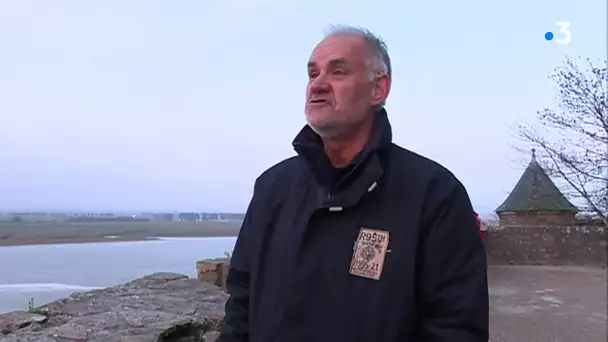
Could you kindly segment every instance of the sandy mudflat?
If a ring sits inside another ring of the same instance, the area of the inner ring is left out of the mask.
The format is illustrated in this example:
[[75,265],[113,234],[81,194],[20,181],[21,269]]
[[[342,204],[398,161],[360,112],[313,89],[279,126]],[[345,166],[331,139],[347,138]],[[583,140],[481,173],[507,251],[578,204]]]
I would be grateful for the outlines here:
[[42,238],[8,239],[0,240],[0,247],[7,246],[34,245],[61,244],[86,243],[120,242],[139,241],[150,241],[155,240],[158,238],[150,237],[144,237],[140,238],[136,237],[120,237],[96,238],[92,237],[88,238],[84,237],[79,238],[75,237],[73,238]]
[[50,222],[36,223],[32,222],[12,223],[0,223],[0,246],[79,243],[124,242],[153,240],[159,237],[231,237],[237,236],[241,223],[233,221],[219,222],[96,222],[92,223],[70,222]]

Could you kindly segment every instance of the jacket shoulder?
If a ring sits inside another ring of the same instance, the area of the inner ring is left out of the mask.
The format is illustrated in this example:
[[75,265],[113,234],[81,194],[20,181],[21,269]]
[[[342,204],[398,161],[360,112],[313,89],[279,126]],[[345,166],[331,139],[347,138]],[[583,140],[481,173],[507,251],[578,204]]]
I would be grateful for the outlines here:
[[396,175],[405,175],[403,178],[407,188],[411,190],[421,202],[421,217],[424,222],[431,222],[440,216],[440,212],[447,210],[455,210],[452,208],[467,208],[467,212],[470,211],[472,218],[474,211],[468,193],[465,187],[450,170],[439,163],[416,153],[397,146],[394,151],[393,166]]
[[459,182],[455,175],[448,169],[439,163],[429,158],[423,156],[417,153],[399,146],[395,144],[392,151],[393,155],[394,166],[405,171],[405,174],[415,177],[417,181],[421,181],[425,179],[428,181],[438,181],[445,184],[448,183],[455,185]]
[[434,206],[454,196],[460,197],[465,196],[468,202],[468,194],[465,187],[461,182],[448,168],[433,160],[401,147],[395,145],[393,152],[392,164],[392,168],[394,172],[401,181],[407,184],[407,188],[411,189],[423,199],[426,205]]
[[266,189],[270,186],[275,187],[278,185],[283,184],[290,178],[297,174],[301,168],[301,164],[298,156],[292,156],[270,167],[263,172],[256,180],[256,188]]

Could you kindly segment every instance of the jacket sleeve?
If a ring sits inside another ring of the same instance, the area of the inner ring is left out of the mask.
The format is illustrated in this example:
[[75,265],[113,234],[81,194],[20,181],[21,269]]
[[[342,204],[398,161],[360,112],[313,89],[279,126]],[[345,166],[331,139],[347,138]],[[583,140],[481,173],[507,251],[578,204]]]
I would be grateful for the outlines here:
[[438,186],[428,203],[428,215],[422,236],[419,265],[419,281],[418,285],[420,322],[419,341],[430,342],[487,342],[489,338],[489,302],[485,248],[479,232],[471,203],[464,187],[454,178],[451,186]]
[[258,188],[259,181],[256,181],[253,197],[248,208],[231,257],[226,283],[226,287],[229,297],[225,306],[225,317],[220,326],[217,342],[245,342],[249,341],[249,319],[250,315],[249,311],[250,287],[250,261],[252,258],[252,237],[256,229],[257,221],[256,217],[260,215],[259,210],[260,195]]

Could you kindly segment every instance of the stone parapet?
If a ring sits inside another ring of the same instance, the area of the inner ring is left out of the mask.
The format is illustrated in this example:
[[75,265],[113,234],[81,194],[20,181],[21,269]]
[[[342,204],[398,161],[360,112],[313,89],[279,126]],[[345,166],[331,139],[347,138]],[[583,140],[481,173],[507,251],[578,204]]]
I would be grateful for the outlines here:
[[505,225],[501,229],[494,231],[489,231],[485,241],[489,264],[558,265],[574,265],[607,267],[607,241],[606,228],[602,226],[582,226],[578,225],[562,226]]

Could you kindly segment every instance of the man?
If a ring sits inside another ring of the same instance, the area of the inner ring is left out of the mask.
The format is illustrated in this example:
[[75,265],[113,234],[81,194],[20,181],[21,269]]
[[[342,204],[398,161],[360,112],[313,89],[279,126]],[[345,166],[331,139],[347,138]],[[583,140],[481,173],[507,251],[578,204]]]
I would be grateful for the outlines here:
[[353,28],[335,28],[314,49],[309,61],[305,112],[308,123],[295,138],[293,145],[298,155],[271,167],[256,180],[253,196],[234,250],[227,281],[227,288],[230,295],[218,341],[283,342],[434,342],[469,342],[488,341],[488,296],[485,253],[467,193],[461,183],[447,170],[436,163],[392,143],[390,124],[383,106],[391,88],[391,66],[385,43],[366,30]]

